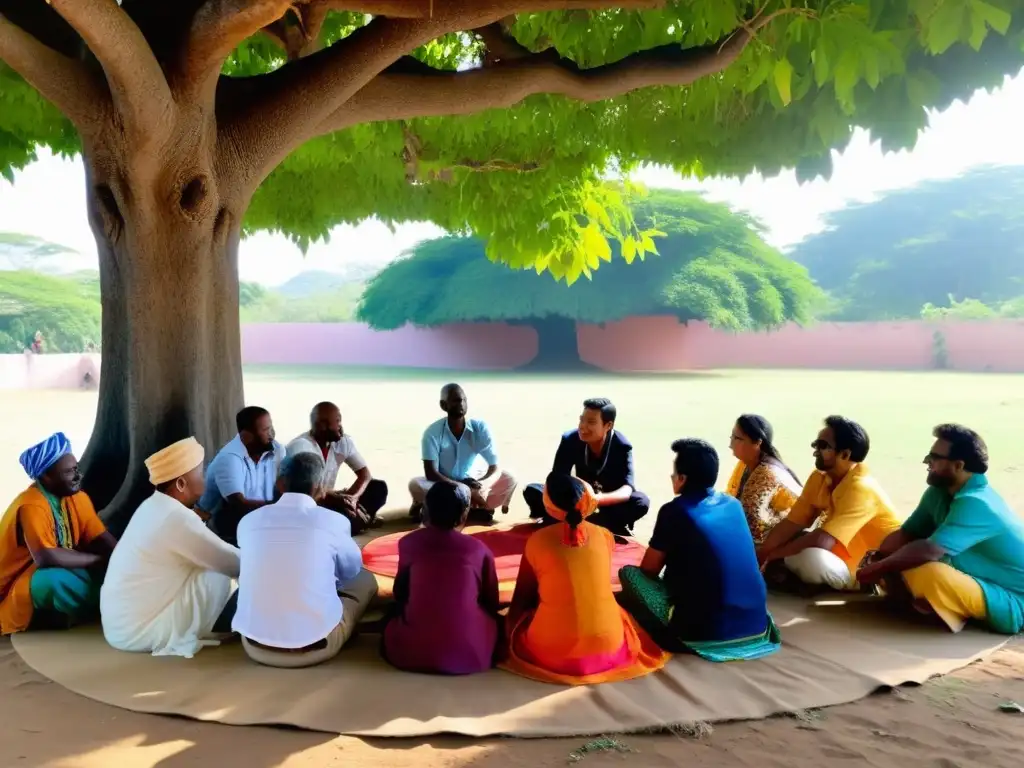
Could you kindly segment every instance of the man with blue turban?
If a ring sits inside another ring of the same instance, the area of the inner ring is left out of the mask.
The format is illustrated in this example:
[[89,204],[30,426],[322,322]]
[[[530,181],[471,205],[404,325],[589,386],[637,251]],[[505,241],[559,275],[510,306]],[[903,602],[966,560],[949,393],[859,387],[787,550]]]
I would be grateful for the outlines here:
[[102,575],[116,542],[99,518],[88,495],[81,490],[81,474],[69,441],[63,433],[56,433],[21,454],[20,463],[33,483],[13,501],[0,521],[0,633],[5,635],[35,627],[64,627],[97,616]]

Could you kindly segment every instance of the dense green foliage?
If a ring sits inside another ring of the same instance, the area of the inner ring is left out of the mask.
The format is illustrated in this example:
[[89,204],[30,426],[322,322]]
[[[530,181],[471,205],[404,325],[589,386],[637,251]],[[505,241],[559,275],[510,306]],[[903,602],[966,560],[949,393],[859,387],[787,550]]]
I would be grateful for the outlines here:
[[989,320],[1003,318],[1024,318],[1024,294],[1009,300],[994,305],[986,304],[976,299],[969,298],[958,302],[953,296],[948,297],[949,306],[937,306],[927,302],[921,310],[921,318],[928,320]]
[[964,318],[1017,316],[1024,293],[1024,167],[1001,167],[975,171],[956,179],[932,182],[890,194],[874,202],[847,208],[828,217],[826,230],[799,244],[790,255],[808,268],[813,278],[831,294],[827,315],[833,319],[858,320],[917,318],[926,305],[925,316],[941,315]]
[[79,279],[49,277],[26,271],[0,272],[0,353],[18,353],[30,347],[36,332],[42,332],[46,352],[80,352],[100,345],[100,322],[101,316],[98,280],[94,274]]
[[[0,354],[21,352],[30,346],[37,330],[43,334],[46,353],[76,353],[99,348],[101,311],[98,273],[90,272],[61,277],[46,276],[30,271],[0,271]],[[345,322],[352,321],[363,284],[353,283],[320,293],[290,296],[254,283],[243,282],[240,286],[241,322],[277,323],[290,322]]]
[[[248,211],[247,230],[280,230],[301,243],[326,236],[332,226],[376,215],[389,222],[430,220],[452,232],[474,233],[487,243],[487,255],[516,267],[535,266],[571,282],[599,266],[592,243],[609,238],[627,259],[648,241],[629,218],[618,194],[601,182],[610,173],[625,173],[644,161],[663,164],[689,175],[743,174],[756,168],[767,175],[794,164],[804,178],[829,170],[829,149],[845,144],[855,126],[869,127],[888,150],[910,147],[926,121],[926,108],[940,108],[980,87],[992,87],[1024,64],[1022,0],[708,0],[668,0],[660,10],[562,11],[518,14],[509,29],[518,43],[533,52],[554,49],[566,64],[586,70],[622,60],[642,50],[710,47],[755,18],[772,19],[730,67],[687,86],[658,86],[590,104],[540,92],[510,108],[487,111],[484,99],[475,115],[367,122],[313,141],[292,154],[262,186]],[[8,70],[0,65],[0,173],[6,176],[31,160],[38,144],[66,154],[79,148],[69,123]],[[451,34],[412,53],[433,69],[450,71],[479,63],[483,44],[473,34]],[[281,52],[263,36],[255,36],[235,52],[226,69],[227,75],[246,76],[272,71],[285,63]],[[322,38],[332,44],[367,22],[364,15],[338,11],[324,25]],[[464,111],[468,105],[453,82],[452,111]]]
[[[512,269],[483,259],[484,244],[472,237],[447,237],[421,243],[408,256],[392,263],[368,284],[356,317],[376,328],[393,329],[408,323],[430,326],[463,321],[519,320],[554,316],[598,324],[635,315],[673,314],[685,321],[698,319],[732,330],[773,327],[789,320],[807,322],[820,295],[804,269],[765,244],[749,218],[733,212],[723,204],[709,202],[697,193],[658,190],[633,202],[634,217],[641,226],[665,233],[657,242],[659,254],[630,267],[618,259],[576,285],[537,280],[531,272]],[[610,252],[611,244],[602,239],[592,246],[602,256]]]
[[245,287],[259,289],[259,295],[249,303],[242,303],[240,314],[242,323],[338,323],[353,321],[356,307],[364,287],[362,283],[351,283],[321,292],[298,296],[289,296],[275,290],[269,290],[255,284],[243,283],[243,292]]

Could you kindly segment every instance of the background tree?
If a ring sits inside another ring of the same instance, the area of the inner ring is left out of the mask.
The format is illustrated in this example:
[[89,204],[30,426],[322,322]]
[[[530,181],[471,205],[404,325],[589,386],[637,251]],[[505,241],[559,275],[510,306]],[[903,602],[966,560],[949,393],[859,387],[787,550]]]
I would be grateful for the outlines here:
[[[934,181],[886,195],[877,201],[844,209],[827,217],[826,229],[797,245],[790,255],[808,268],[813,278],[832,295],[827,316],[841,320],[874,320],[920,318],[924,304],[940,310],[951,301],[972,300],[967,305],[948,304],[953,316],[975,317],[991,304],[990,316],[999,315],[1003,303],[1024,295],[1024,167],[1000,167],[978,170],[952,180]],[[1009,305],[1005,314],[1011,314],[1015,305]]]
[[98,281],[91,275],[81,279],[49,277],[19,270],[18,272],[0,272],[0,353],[19,353],[30,347],[36,331],[43,333],[46,352],[82,352],[90,347],[99,347],[101,336],[101,313]]
[[[549,370],[579,367],[576,322],[603,323],[637,315],[671,314],[683,321],[704,320],[717,327],[736,331],[774,327],[790,320],[807,322],[820,295],[804,269],[765,244],[751,220],[720,203],[708,202],[699,193],[658,190],[633,202],[633,214],[638,226],[665,233],[656,240],[659,254],[631,266],[618,259],[570,287],[562,282],[538,280],[532,272],[517,270],[484,259],[485,245],[474,237],[445,237],[421,243],[369,281],[356,316],[376,329],[387,330],[405,325],[432,326],[461,322],[507,321],[530,324],[538,333],[539,351],[531,366]],[[601,260],[611,253],[613,244],[603,239],[594,243],[591,258]]]
[[96,428],[83,460],[87,488],[112,522],[148,492],[143,457],[172,440],[194,433],[211,450],[232,434],[232,415],[243,401],[238,316],[237,245],[243,230],[266,228],[288,232],[301,243],[326,234],[334,224],[377,214],[390,221],[433,220],[450,231],[473,231],[487,241],[490,255],[522,267],[528,262],[570,281],[587,269],[585,242],[602,233],[633,249],[644,242],[600,177],[648,160],[693,173],[741,173],[798,164],[807,175],[828,167],[828,149],[847,140],[855,123],[876,129],[888,148],[910,147],[927,118],[923,107],[939,107],[1022,66],[1020,0],[574,0],[93,0],[0,0],[0,94],[0,169],[6,175],[30,160],[37,145],[84,156],[90,220],[97,238],[103,299],[103,365]]

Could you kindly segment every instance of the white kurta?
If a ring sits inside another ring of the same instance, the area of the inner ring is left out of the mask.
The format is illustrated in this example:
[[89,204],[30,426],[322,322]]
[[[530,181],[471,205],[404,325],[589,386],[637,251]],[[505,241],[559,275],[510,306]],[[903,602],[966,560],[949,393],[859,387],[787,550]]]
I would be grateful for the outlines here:
[[119,650],[191,657],[205,645],[212,644],[210,636],[214,624],[232,593],[232,580],[238,576],[240,564],[238,549],[224,542],[208,529],[194,512],[163,493],[155,492],[136,511],[112,555],[101,591],[101,614],[104,636],[109,644]]

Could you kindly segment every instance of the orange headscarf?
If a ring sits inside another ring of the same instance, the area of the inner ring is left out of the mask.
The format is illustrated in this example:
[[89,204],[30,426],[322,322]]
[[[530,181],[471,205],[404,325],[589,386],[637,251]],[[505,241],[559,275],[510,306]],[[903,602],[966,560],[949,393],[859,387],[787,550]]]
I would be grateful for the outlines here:
[[[574,478],[581,490],[574,508],[579,512],[584,520],[597,510],[597,500],[592,488],[588,483]],[[564,524],[563,541],[567,546],[576,547],[582,546],[586,540],[586,534],[582,527],[578,526],[574,528],[566,523]],[[555,504],[550,497],[546,485],[543,494],[543,504],[548,515],[559,521],[564,522],[568,511]]]

